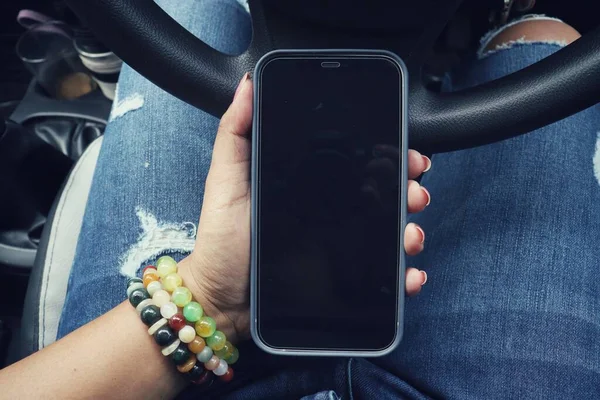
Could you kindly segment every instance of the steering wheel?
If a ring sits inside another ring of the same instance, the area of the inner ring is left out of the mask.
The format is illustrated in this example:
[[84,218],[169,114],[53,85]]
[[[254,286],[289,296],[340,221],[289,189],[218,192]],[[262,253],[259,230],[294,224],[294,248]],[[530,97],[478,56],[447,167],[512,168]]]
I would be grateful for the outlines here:
[[67,0],[70,6],[85,24],[122,59],[155,84],[179,98],[216,116],[221,116],[231,101],[237,82],[243,73],[251,70],[263,54],[277,48],[372,47],[396,51],[407,63],[411,77],[409,100],[409,130],[411,147],[430,153],[450,151],[487,144],[523,134],[561,119],[591,106],[600,100],[600,27],[588,33],[574,43],[533,65],[500,79],[475,87],[452,93],[434,93],[424,88],[420,78],[420,70],[425,54],[463,0],[439,2],[441,10],[408,52],[395,47],[399,37],[363,36],[338,32],[332,27],[320,27],[290,18],[282,22],[284,15],[268,9],[262,0],[249,0],[253,31],[252,41],[247,51],[239,56],[227,56],[213,49],[183,28],[151,0]]

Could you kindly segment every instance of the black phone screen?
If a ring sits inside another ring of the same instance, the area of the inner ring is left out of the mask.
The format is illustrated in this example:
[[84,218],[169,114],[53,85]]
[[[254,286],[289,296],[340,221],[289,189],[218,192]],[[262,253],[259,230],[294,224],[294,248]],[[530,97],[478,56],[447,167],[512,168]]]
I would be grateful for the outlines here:
[[388,58],[283,57],[270,60],[259,72],[257,88],[258,92],[256,220],[257,228],[257,331],[264,343],[274,348],[336,350],[382,350],[393,343],[398,330],[399,306],[398,298],[404,294],[399,285],[400,170],[403,76],[397,64]]

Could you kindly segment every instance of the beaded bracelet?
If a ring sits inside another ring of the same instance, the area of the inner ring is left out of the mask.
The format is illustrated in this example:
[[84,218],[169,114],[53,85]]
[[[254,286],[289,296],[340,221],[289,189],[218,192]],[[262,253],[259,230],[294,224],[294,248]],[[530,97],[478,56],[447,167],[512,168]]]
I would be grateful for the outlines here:
[[231,381],[234,373],[231,367],[239,358],[239,350],[229,342],[223,332],[216,330],[216,321],[204,314],[202,306],[193,300],[190,290],[183,286],[182,278],[177,272],[177,262],[167,255],[157,259],[156,267],[148,266],[144,268],[142,278],[130,278],[127,283],[127,294],[129,301],[136,309],[143,323],[149,327],[148,332],[162,349],[162,354],[172,360],[180,372],[186,374],[193,384],[210,385],[213,380],[213,374],[225,382]]

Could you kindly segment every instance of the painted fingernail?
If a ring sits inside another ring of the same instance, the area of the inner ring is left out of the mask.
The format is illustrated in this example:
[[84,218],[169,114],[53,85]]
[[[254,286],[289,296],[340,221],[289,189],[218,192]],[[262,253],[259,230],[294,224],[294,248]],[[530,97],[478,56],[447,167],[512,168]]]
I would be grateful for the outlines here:
[[422,157],[426,164],[426,167],[423,172],[427,172],[431,169],[432,163],[430,158],[426,156],[422,155]]
[[428,206],[430,204],[431,200],[431,196],[427,189],[425,187],[421,187],[421,188],[426,195],[427,197],[427,201],[426,206]]
[[234,101],[244,84],[249,78],[249,74],[250,73],[246,72],[240,81],[235,92],[234,97]]
[[419,233],[421,238],[420,239],[420,243],[423,244],[425,240],[425,233],[421,227],[415,224],[415,227],[416,229]]
[[422,281],[421,286],[425,285],[426,281],[427,283],[427,277],[428,279],[427,273],[425,271],[421,270],[420,272],[422,276]]

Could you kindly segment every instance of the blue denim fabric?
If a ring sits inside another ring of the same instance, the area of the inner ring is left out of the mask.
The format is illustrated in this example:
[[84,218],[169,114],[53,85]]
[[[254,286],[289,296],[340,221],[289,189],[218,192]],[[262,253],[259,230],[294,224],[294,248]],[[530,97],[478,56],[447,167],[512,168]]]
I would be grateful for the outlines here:
[[[407,300],[404,339],[399,348],[387,357],[376,359],[320,359],[275,357],[261,353],[251,342],[243,345],[236,379],[229,386],[212,388],[212,394],[231,399],[299,398],[316,399],[355,398],[597,398],[600,394],[600,249],[597,243],[600,225],[600,188],[592,166],[600,127],[600,109],[596,106],[569,118],[523,136],[484,147],[433,156],[433,168],[421,181],[431,191],[432,203],[423,213],[411,217],[427,232],[426,250],[410,264],[427,270],[430,278],[419,296]],[[109,124],[95,174],[59,330],[61,337],[123,301],[125,278],[119,271],[123,256],[139,239],[141,228],[135,209],[142,208],[163,221],[178,224],[197,220],[218,120],[172,97],[125,66],[119,84],[119,99],[138,93],[144,97],[143,107],[126,113]],[[252,32],[245,11],[232,0],[162,0],[161,5],[193,33],[223,52],[240,53],[247,45]],[[547,43],[515,46],[471,62],[452,78],[450,89],[456,90],[500,77],[551,54],[559,48]],[[181,397],[197,397],[191,388]]]
[[[107,126],[85,214],[58,333],[60,337],[111,309],[123,298],[123,284],[126,278],[119,273],[119,266],[126,251],[137,242],[142,231],[140,221],[136,214],[138,208],[151,213],[160,221],[176,223],[198,222],[205,181],[210,163],[212,148],[219,120],[166,93],[125,65],[122,70],[118,87],[116,104],[134,94],[142,95],[143,106],[116,118]],[[157,2],[180,23],[217,50],[230,54],[240,54],[247,48],[251,35],[251,25],[247,13],[236,1],[202,0],[165,0]],[[182,254],[173,254],[178,259]]]
[[[597,398],[600,394],[600,247],[597,243],[600,230],[600,189],[598,177],[594,175],[594,156],[599,150],[600,106],[596,105],[573,116],[520,137],[483,147],[433,156],[433,168],[423,177],[422,184],[431,191],[432,203],[425,212],[412,218],[427,233],[426,250],[412,262],[428,270],[429,280],[418,297],[409,299],[406,304],[407,323],[404,339],[397,351],[377,364],[432,397],[470,398]],[[473,62],[452,76],[450,89],[457,90],[501,77],[541,59],[558,50],[559,46],[537,43],[517,45]]]

